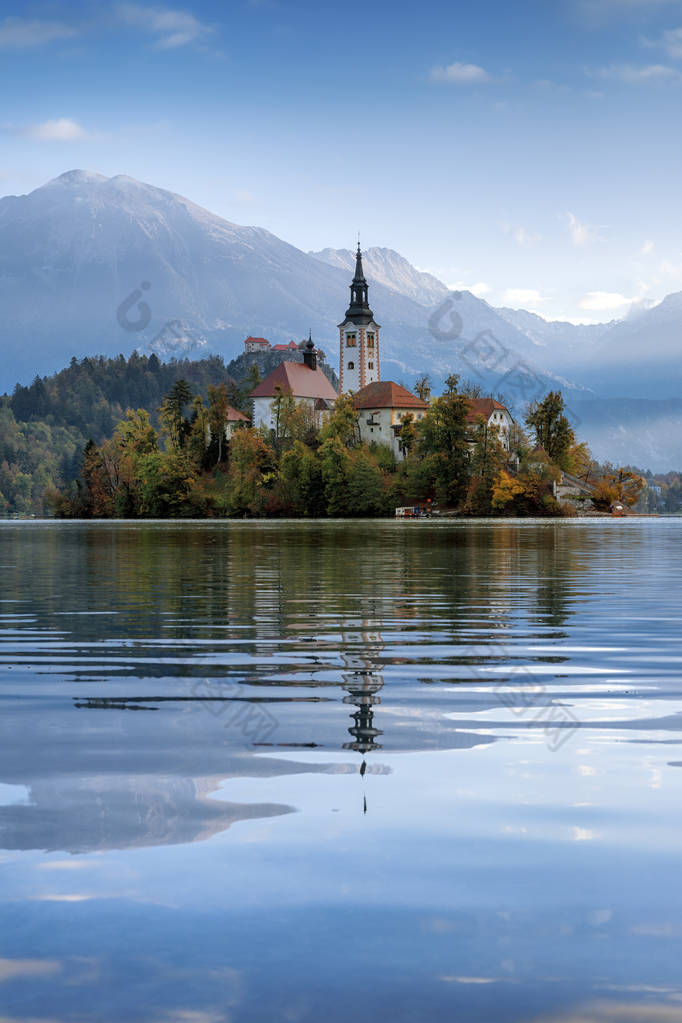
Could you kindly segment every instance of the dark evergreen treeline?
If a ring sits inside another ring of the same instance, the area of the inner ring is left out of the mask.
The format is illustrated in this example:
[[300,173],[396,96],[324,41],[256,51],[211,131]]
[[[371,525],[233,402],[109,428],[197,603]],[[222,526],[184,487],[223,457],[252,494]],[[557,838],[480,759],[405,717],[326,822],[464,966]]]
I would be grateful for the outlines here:
[[163,363],[154,354],[148,357],[134,353],[130,357],[73,359],[67,368],[49,377],[36,377],[29,386],[17,385],[12,395],[0,397],[0,514],[41,515],[49,510],[45,502],[45,492],[51,488],[64,488],[80,474],[83,450],[89,439],[99,444],[112,435],[129,408],[146,409],[153,424],[158,425],[158,411],[165,397],[179,379],[185,379],[192,391],[207,398],[209,386],[225,384],[230,404],[238,408],[248,407],[247,396],[256,381],[253,375],[236,383],[221,358],[214,356],[198,361],[183,360]]
[[73,427],[87,437],[98,441],[110,436],[128,408],[145,408],[156,420],[156,412],[177,379],[185,379],[192,391],[206,397],[209,385],[226,384],[234,404],[243,405],[244,398],[221,358],[215,355],[199,361],[182,360],[163,363],[155,355],[146,356],[133,353],[127,360],[122,354],[116,358],[90,357],[81,360],[73,359],[68,367],[50,377],[36,377],[30,386],[16,385],[8,405],[18,423],[41,421],[51,426]]

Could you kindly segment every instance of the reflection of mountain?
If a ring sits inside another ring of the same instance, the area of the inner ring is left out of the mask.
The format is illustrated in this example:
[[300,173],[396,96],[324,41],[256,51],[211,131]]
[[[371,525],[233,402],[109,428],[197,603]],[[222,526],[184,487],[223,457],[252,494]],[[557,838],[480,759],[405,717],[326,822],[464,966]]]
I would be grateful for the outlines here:
[[[278,816],[294,811],[285,804],[228,802],[211,796],[226,779],[334,772],[338,766],[255,756],[240,745],[241,736],[227,733],[220,720],[196,703],[175,705],[156,714],[132,713],[120,709],[75,711],[71,701],[53,701],[48,714],[42,713],[29,701],[19,713],[0,716],[0,781],[29,788],[29,805],[0,806],[0,848],[58,850],[76,853],[202,841],[229,828],[234,822]],[[231,789],[238,796],[237,783]]]
[[219,786],[221,779],[169,777],[141,775],[114,774],[89,777],[69,776],[38,780],[31,785],[31,804],[0,808],[0,847],[7,849],[36,849],[77,853],[203,841],[227,829],[237,821],[277,816],[294,811],[285,805],[228,803],[209,798],[208,794]]

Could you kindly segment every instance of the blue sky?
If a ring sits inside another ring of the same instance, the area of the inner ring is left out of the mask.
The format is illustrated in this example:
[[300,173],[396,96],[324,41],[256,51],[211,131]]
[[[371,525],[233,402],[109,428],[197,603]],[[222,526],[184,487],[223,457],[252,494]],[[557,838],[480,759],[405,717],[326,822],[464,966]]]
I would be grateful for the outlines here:
[[633,302],[653,302],[682,287],[682,130],[682,0],[479,0],[468,4],[376,2],[326,5],[300,0],[241,0],[228,4],[197,2],[176,6],[118,3],[4,2],[0,19],[0,194],[26,193],[65,170],[80,167],[111,175],[125,173],[182,194],[234,222],[262,226],[304,249],[352,246],[359,229],[364,244],[393,247],[452,286],[468,287],[492,303],[522,306],[546,315],[590,322],[624,316]]

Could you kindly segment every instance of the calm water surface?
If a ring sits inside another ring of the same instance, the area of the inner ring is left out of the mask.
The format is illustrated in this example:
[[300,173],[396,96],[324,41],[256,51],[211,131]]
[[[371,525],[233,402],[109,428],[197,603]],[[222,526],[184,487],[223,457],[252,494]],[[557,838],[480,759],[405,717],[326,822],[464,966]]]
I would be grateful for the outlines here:
[[671,519],[552,523],[3,523],[0,531],[0,1021],[178,1023],[505,1021],[682,1021],[682,523]]

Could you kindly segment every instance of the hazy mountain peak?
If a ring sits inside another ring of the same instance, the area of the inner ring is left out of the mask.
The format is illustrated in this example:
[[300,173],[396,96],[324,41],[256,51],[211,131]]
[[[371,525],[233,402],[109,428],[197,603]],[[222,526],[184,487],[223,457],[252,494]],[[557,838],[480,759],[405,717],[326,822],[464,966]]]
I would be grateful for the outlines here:
[[93,171],[78,169],[74,169],[63,173],[50,181],[43,187],[48,188],[59,185],[70,186],[91,183],[104,183],[110,180],[103,175]]
[[[403,256],[394,250],[383,247],[371,247],[363,251],[363,267],[369,281],[379,283],[431,309],[448,295],[448,288],[433,275],[418,270]],[[348,249],[326,248],[318,252],[308,253],[314,258],[333,266],[340,267],[352,273],[355,266],[355,252]]]

